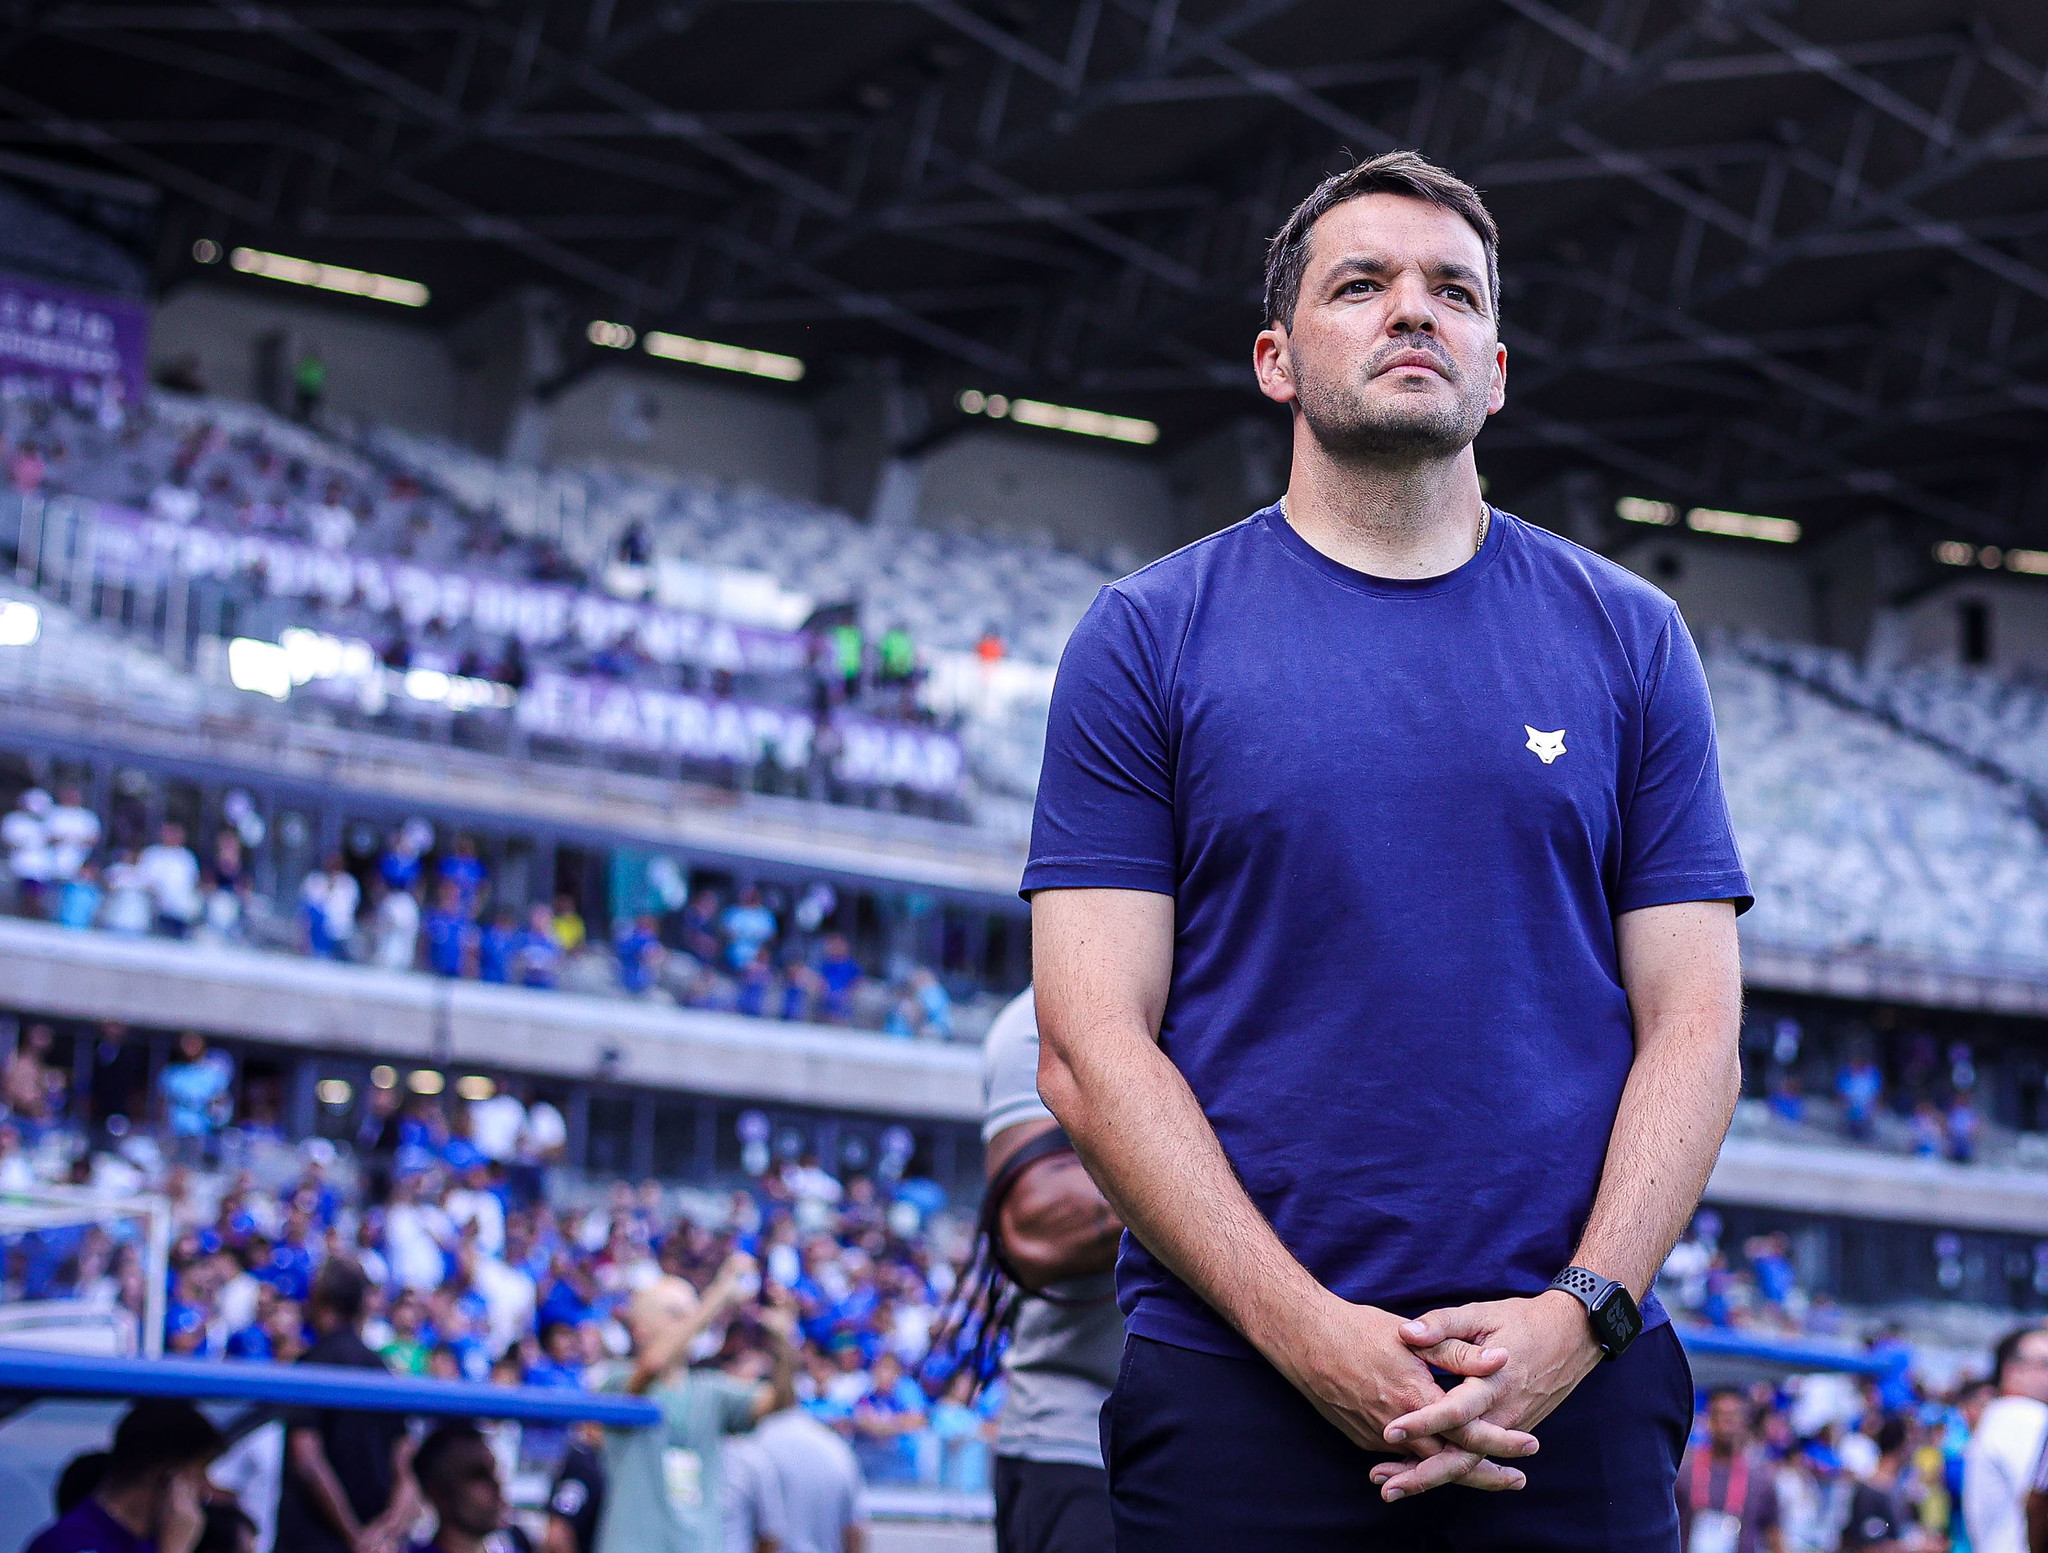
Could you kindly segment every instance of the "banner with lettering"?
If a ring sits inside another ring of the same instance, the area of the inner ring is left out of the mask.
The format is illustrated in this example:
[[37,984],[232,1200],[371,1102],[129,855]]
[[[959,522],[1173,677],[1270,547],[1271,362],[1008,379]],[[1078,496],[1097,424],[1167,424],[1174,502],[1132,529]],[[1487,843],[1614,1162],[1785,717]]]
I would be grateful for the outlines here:
[[85,292],[22,277],[0,274],[0,380],[27,376],[56,383],[73,403],[137,405],[145,394],[149,315],[142,302]]

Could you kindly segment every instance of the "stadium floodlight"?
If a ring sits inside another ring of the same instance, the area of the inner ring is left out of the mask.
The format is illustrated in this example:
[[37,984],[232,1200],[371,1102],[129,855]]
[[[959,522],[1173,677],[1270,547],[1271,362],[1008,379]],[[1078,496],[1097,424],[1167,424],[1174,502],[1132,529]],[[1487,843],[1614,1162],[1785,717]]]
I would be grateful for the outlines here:
[[316,1087],[316,1096],[321,1104],[334,1108],[347,1107],[353,1096],[353,1086],[345,1079],[330,1078],[319,1081]]
[[1028,399],[1014,398],[967,388],[956,397],[956,405],[966,413],[1011,420],[1033,426],[1142,445],[1155,444],[1160,433],[1157,424],[1150,421]]
[[1959,541],[1942,541],[1933,546],[1934,558],[1941,564],[1953,566],[1969,566],[1976,563],[1976,547],[1970,543]]
[[457,1080],[455,1088],[460,1099],[471,1102],[490,1100],[496,1093],[496,1084],[490,1077],[481,1075],[467,1075]]
[[235,638],[230,641],[228,648],[229,679],[235,688],[265,695],[279,701],[287,700],[293,688],[290,654],[277,644],[250,638]]
[[239,272],[290,283],[353,295],[409,307],[423,307],[430,299],[430,288],[419,282],[237,246],[229,255],[230,266]]
[[2025,549],[2007,549],[2004,554],[2004,565],[2006,570],[2032,575],[2048,575],[2048,552]]
[[653,356],[790,382],[802,380],[807,366],[799,358],[651,330],[641,340],[643,350]]
[[1679,509],[1672,503],[1638,497],[1624,496],[1615,501],[1615,514],[1625,521],[1660,526],[1675,526],[1679,520]]
[[371,1068],[370,1081],[373,1087],[387,1090],[396,1087],[399,1079],[395,1068],[387,1064],[380,1064]]
[[593,320],[587,326],[586,337],[592,344],[606,348],[626,350],[636,344],[637,333],[631,326],[606,320]]
[[32,645],[40,637],[40,611],[35,605],[24,601],[0,601],[0,646],[19,647]]
[[414,1094],[429,1097],[441,1094],[445,1087],[445,1076],[437,1070],[421,1069],[410,1072],[406,1079],[406,1086]]
[[1698,532],[1754,539],[1777,543],[1795,543],[1802,537],[1802,527],[1796,520],[1705,508],[1693,508],[1686,515],[1686,526]]

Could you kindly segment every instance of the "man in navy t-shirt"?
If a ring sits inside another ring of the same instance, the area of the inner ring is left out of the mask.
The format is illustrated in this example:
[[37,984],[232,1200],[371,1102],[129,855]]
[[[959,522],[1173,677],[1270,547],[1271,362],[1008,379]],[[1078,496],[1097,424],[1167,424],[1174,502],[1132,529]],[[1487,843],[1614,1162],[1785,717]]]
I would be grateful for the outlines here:
[[1068,644],[1055,689],[1025,892],[1033,901],[1042,1092],[1128,1228],[1117,1276],[1130,1336],[1104,1425],[1120,1552],[1327,1548],[1676,1549],[1673,1478],[1690,1417],[1691,1379],[1649,1285],[1702,1190],[1737,1096],[1737,913],[1750,898],[1720,789],[1711,707],[1697,653],[1671,600],[1618,566],[1484,504],[1470,444],[1505,396],[1494,223],[1471,188],[1410,153],[1364,163],[1318,188],[1274,239],[1255,365],[1263,391],[1293,411],[1293,460],[1286,500],[1104,589]]
[[210,1421],[188,1402],[153,1398],[136,1403],[120,1421],[94,1490],[28,1542],[23,1553],[192,1553],[204,1528],[205,1468],[224,1449],[224,1439]]

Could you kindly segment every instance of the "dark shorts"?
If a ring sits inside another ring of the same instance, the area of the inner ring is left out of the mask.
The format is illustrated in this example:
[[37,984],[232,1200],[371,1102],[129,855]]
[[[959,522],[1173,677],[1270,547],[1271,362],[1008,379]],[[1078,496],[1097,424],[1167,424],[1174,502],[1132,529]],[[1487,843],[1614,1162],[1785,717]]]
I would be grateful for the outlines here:
[[1116,1545],[1111,1516],[1106,1474],[1101,1468],[997,1457],[994,1469],[996,1547],[999,1553],[1113,1553]]
[[1600,1365],[1536,1431],[1543,1448],[1522,1463],[1528,1486],[1511,1493],[1485,1493],[1453,1485],[1388,1505],[1367,1477],[1379,1457],[1362,1452],[1323,1419],[1276,1371],[1261,1361],[1216,1356],[1137,1337],[1127,1339],[1117,1386],[1102,1413],[1118,1553],[1482,1553],[1678,1553],[1674,1484],[1693,1414],[1692,1375],[1674,1332],[1663,1324],[1643,1335],[1620,1360]]

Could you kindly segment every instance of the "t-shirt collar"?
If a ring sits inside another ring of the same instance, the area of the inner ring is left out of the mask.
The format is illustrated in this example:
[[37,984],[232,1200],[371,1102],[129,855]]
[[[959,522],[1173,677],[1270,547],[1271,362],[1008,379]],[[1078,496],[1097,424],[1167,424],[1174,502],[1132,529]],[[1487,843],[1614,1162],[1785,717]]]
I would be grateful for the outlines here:
[[1421,578],[1393,578],[1377,576],[1354,569],[1320,552],[1296,531],[1286,517],[1283,502],[1276,502],[1253,516],[1293,556],[1335,582],[1354,591],[1382,597],[1417,598],[1445,593],[1464,587],[1491,567],[1504,545],[1509,521],[1504,513],[1488,504],[1488,531],[1476,555],[1447,573]]

